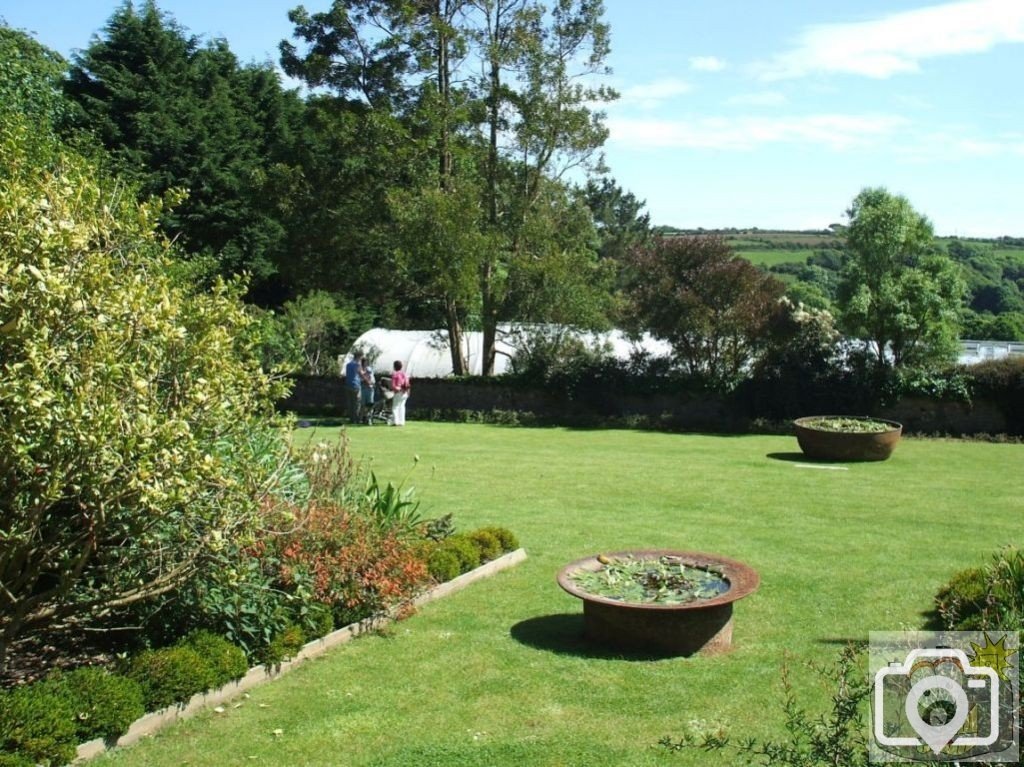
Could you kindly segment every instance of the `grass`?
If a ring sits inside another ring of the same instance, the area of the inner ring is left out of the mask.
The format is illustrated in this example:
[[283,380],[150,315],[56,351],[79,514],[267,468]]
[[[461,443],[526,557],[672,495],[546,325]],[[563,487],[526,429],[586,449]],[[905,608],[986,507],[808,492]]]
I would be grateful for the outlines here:
[[754,265],[768,267],[784,263],[790,263],[805,264],[809,256],[813,255],[815,251],[807,250],[737,250],[736,255],[749,261]]
[[1004,258],[1010,261],[1020,263],[1024,263],[1024,248],[995,248],[993,251],[993,255],[998,258]]
[[[622,431],[511,428],[410,422],[404,429],[364,428],[351,432],[352,453],[369,461],[381,480],[400,481],[420,458],[410,478],[428,516],[452,512],[460,529],[495,523],[514,529],[530,556],[522,565],[429,606],[385,636],[366,637],[309,663],[221,714],[210,712],[170,728],[145,743],[102,757],[98,765],[347,765],[380,767],[700,765],[716,761],[705,753],[670,755],[654,745],[662,735],[678,734],[690,719],[725,724],[734,734],[780,735],[779,669],[787,661],[806,705],[827,699],[806,661],[830,662],[845,642],[865,639],[868,631],[919,627],[936,589],[957,568],[979,563],[1005,542],[1021,542],[1022,445],[904,439],[889,462],[806,468],[791,437],[678,435]],[[734,652],[717,658],[644,660],[619,658],[579,642],[581,604],[558,588],[553,576],[564,563],[598,551],[642,546],[702,549],[745,561],[761,571],[761,590],[737,604]],[[313,439],[333,439],[336,431],[320,430]]]
[[836,235],[806,232],[757,230],[732,235],[727,235],[726,239],[736,248],[743,248],[764,249],[769,246],[778,247],[828,248],[833,247],[841,240]]

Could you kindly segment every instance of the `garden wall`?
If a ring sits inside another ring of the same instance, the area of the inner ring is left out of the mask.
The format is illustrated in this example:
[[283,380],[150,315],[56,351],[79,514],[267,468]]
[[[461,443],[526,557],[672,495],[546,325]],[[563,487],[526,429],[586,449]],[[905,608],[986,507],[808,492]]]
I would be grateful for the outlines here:
[[[499,380],[416,379],[408,407],[410,419],[434,417],[439,413],[454,411],[529,413],[541,421],[571,423],[586,419],[639,417],[658,420],[669,428],[723,432],[748,430],[752,419],[757,417],[725,397],[687,393],[645,396],[608,394],[592,390],[582,398],[571,399],[562,393],[504,383]],[[1015,426],[1008,423],[1005,407],[980,398],[970,403],[910,396],[870,414],[902,422],[907,432],[960,435],[993,434],[1015,434]],[[344,414],[343,386],[340,377],[296,377],[293,393],[279,404],[281,409],[304,416],[339,416]]]
[[880,410],[878,416],[903,423],[905,431],[932,434],[972,435],[983,434],[1009,434],[1013,432],[1002,409],[995,404],[985,400],[976,400],[971,403],[913,397],[908,397]]

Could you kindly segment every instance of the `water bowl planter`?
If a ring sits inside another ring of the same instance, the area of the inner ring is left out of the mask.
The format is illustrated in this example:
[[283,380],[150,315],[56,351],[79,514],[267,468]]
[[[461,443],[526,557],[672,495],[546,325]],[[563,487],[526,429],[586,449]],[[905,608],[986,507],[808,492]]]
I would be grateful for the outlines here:
[[[696,654],[713,655],[728,651],[732,644],[733,622],[733,603],[757,590],[760,580],[758,573],[746,564],[720,556],[701,552],[657,549],[613,552],[580,559],[564,567],[557,575],[558,584],[567,592],[583,601],[584,635],[589,640],[612,649],[655,655],[688,656]],[[705,571],[714,577],[704,591],[707,595],[680,602],[678,592],[669,591],[672,602],[666,603],[651,594],[666,591],[665,586],[650,588],[641,600],[626,601],[622,598],[593,593],[579,584],[605,569],[623,563],[650,563],[652,569],[660,572],[678,565]]]
[[811,416],[795,419],[794,425],[798,442],[803,453],[810,459],[825,461],[880,461],[888,459],[901,437],[903,427],[899,422],[867,417],[830,415],[826,416]]

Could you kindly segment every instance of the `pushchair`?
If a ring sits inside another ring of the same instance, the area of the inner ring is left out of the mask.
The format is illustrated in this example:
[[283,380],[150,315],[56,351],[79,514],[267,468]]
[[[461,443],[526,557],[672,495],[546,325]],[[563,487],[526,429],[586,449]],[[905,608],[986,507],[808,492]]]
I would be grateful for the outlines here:
[[394,393],[391,388],[391,380],[389,376],[382,376],[376,381],[374,402],[366,418],[366,424],[383,423],[389,425],[393,424],[392,403]]

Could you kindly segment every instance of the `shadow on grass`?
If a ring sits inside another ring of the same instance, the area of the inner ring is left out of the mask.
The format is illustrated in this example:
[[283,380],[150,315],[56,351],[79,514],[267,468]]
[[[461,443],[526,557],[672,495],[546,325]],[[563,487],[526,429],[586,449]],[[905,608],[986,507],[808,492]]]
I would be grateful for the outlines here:
[[779,461],[812,465],[819,465],[824,467],[845,465],[852,462],[847,459],[837,459],[815,458],[810,457],[801,452],[773,452],[766,454],[766,458]]
[[766,457],[773,460],[792,462],[809,462],[809,459],[801,452],[773,452],[766,454]]
[[863,637],[858,638],[844,637],[826,637],[815,640],[817,644],[841,646],[844,647],[853,647],[862,650],[867,649],[869,642],[867,638]]
[[588,640],[584,635],[583,614],[551,614],[521,621],[511,627],[510,634],[514,640],[530,647],[562,655],[569,655],[585,658],[636,661],[654,661],[677,657],[662,653],[640,652],[607,648]]
[[947,625],[938,609],[934,607],[926,611],[920,613],[922,620],[922,630],[929,631],[935,631],[937,632],[950,630],[950,627]]

